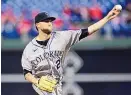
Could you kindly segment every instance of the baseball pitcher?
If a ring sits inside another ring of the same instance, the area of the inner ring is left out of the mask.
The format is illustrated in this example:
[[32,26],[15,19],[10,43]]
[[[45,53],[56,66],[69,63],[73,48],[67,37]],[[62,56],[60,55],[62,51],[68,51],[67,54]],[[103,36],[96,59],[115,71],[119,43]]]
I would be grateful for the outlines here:
[[65,57],[68,51],[70,50],[71,46],[78,42],[82,39],[92,34],[98,30],[102,27],[109,21],[117,16],[120,12],[120,10],[119,10],[114,7],[105,17],[96,23],[92,25],[85,29],[76,30],[58,31],[52,31],[52,21],[56,20],[55,19],[55,17],[52,17],[47,14],[48,13],[43,12],[36,15],[35,20],[35,25],[38,32],[38,36],[37,36],[31,41],[29,43],[25,48],[23,52],[21,61],[25,79],[31,83],[32,83],[33,89],[40,95],[62,95],[62,83],[61,83],[63,76],[63,65]]

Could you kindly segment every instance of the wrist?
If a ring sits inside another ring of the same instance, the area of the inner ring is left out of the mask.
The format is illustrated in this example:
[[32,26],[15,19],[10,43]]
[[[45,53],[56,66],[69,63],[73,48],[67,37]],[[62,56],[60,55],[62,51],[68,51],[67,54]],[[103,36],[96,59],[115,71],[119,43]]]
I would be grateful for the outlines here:
[[106,22],[110,21],[109,16],[108,15],[104,17],[104,21]]
[[37,79],[32,83],[36,85],[37,85],[39,80]]

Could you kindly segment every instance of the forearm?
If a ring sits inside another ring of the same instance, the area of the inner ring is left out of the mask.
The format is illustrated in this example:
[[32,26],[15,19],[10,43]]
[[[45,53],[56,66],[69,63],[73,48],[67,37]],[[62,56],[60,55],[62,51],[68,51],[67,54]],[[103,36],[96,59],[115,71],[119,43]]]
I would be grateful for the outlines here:
[[107,16],[105,17],[99,21],[92,25],[88,27],[88,31],[89,35],[95,32],[104,26],[109,20]]
[[[122,8],[118,8],[118,6],[116,6],[107,14],[108,15],[96,23],[88,27],[88,31],[89,35],[95,32],[101,28],[109,21],[113,19],[119,15],[121,11]],[[120,6],[120,5],[119,4],[119,6]]]
[[27,73],[25,76],[25,79],[30,82],[34,84],[37,84],[38,83],[38,79],[35,78],[31,73]]

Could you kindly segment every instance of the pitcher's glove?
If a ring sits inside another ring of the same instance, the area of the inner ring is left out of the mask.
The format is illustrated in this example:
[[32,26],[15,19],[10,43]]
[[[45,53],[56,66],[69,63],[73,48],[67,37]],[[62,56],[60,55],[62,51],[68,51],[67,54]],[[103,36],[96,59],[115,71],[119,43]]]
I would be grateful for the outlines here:
[[53,92],[56,86],[57,82],[57,80],[50,76],[42,76],[38,81],[38,83],[36,85],[38,88],[44,91],[51,92],[49,93]]

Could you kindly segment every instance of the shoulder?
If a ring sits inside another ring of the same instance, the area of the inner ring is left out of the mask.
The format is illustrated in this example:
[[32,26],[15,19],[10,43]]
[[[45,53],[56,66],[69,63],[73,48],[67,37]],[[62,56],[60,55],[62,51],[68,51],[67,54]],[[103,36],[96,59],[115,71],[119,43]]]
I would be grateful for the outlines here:
[[71,30],[65,30],[61,31],[55,31],[55,34],[58,35],[63,36],[67,36],[71,35]]
[[30,53],[30,51],[31,53],[33,49],[33,45],[31,40],[25,47],[23,51],[23,55],[26,55]]
[[56,34],[63,34],[70,33],[72,31],[70,30],[63,30],[61,31],[55,31]]
[[60,34],[71,34],[76,32],[80,33],[78,32],[81,32],[81,29],[76,29],[78,30],[67,30],[59,31],[55,31],[55,33]]
[[65,30],[63,31],[55,31],[55,37],[58,39],[68,39],[71,35],[72,34],[68,31],[70,30]]
[[77,29],[79,30],[69,30],[59,31],[55,31],[56,34],[63,37],[70,38],[72,36],[78,35],[82,33],[81,30],[82,29]]

